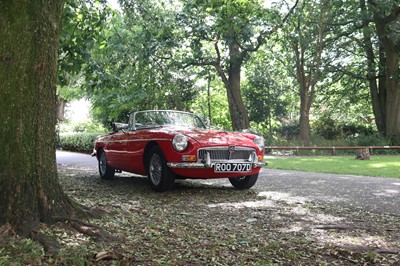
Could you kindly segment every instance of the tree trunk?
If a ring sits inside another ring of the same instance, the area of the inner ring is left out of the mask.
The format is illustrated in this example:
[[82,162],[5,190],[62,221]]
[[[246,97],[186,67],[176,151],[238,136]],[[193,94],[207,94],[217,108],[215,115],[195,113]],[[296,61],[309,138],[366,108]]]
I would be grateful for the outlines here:
[[240,84],[241,80],[241,67],[243,60],[242,60],[238,45],[232,44],[229,49],[230,57],[230,61],[228,73],[228,82],[227,91],[229,107],[231,117],[232,121],[232,126],[234,130],[241,130],[249,128],[249,120],[247,111],[244,105],[243,100],[241,94]]
[[299,137],[302,142],[307,145],[309,144],[310,140],[310,132],[311,134],[309,115],[309,109],[305,108],[304,108],[300,111],[299,130]]
[[[384,66],[386,69],[385,82],[387,99],[386,97],[386,136],[395,139],[400,139],[400,69],[399,65],[400,49],[400,45],[397,45],[391,40],[387,37],[381,37],[387,39],[384,44],[386,59],[386,65]],[[388,35],[387,31],[383,34]]]
[[[386,136],[385,114],[386,88],[381,82],[379,84],[382,86],[378,86],[377,79],[375,58],[376,58],[374,51],[373,46],[371,39],[371,33],[368,27],[369,22],[367,19],[367,11],[366,4],[365,0],[360,0],[360,5],[361,11],[363,15],[363,44],[366,55],[367,62],[368,68],[367,77],[369,85],[373,111],[375,119],[375,123],[379,132]],[[382,56],[380,56],[380,61],[384,61]]]
[[[385,15],[385,11],[381,10],[381,7],[373,0],[368,0],[373,12],[373,16],[380,47],[379,86],[380,88],[384,88],[385,94],[383,99],[381,99],[383,113],[384,124],[385,128],[384,132],[386,136],[396,140],[400,140],[400,66],[399,62],[400,54],[400,42],[393,32],[397,32],[399,29],[398,23],[400,18],[400,7],[396,5],[392,5],[391,9],[389,14]],[[361,0],[361,4],[365,4],[363,0]]]
[[60,123],[61,122],[65,120],[65,109],[67,102],[67,101],[63,99],[58,96],[57,97],[56,105],[57,113],[57,119]]
[[56,95],[56,65],[60,19],[62,12],[63,0],[42,1],[0,0],[0,96],[0,140],[2,153],[0,163],[0,225],[9,224],[19,233],[23,235],[30,233],[34,226],[41,222],[51,222],[55,216],[67,216],[71,214],[73,209],[69,200],[63,192],[58,180],[55,155]]
[[[322,64],[322,55],[324,44],[326,22],[329,18],[330,6],[330,0],[326,0],[319,3],[318,18],[318,27],[316,28],[315,45],[307,48],[311,50],[306,52],[307,41],[312,41],[309,36],[304,36],[303,30],[304,24],[304,20],[299,16],[296,28],[298,38],[292,45],[296,62],[296,74],[299,85],[300,102],[299,139],[305,144],[309,144],[310,140],[310,118],[309,116],[312,105],[314,101],[316,90],[316,85],[320,75],[320,71]],[[307,52],[312,55],[309,62],[307,60]]]
[[[229,53],[230,59],[228,73],[228,78],[226,75],[220,63],[219,59],[215,65],[214,65],[216,69],[218,74],[221,78],[227,91],[227,95],[229,107],[230,114],[232,122],[232,128],[237,131],[249,128],[249,119],[246,107],[245,108],[241,94],[240,83],[241,68],[243,61],[246,52],[240,52],[239,46],[236,44],[232,44],[229,48]],[[217,52],[218,50],[217,44],[215,44]]]
[[400,56],[399,50],[391,50],[387,49],[387,73],[386,77],[387,91],[386,114],[386,135],[391,138],[395,139],[400,140],[400,85],[399,54]]

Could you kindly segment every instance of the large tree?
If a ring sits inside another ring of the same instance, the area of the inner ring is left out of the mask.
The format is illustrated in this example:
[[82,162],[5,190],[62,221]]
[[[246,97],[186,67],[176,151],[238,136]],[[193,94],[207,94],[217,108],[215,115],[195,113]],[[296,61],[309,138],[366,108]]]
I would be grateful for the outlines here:
[[0,225],[10,224],[14,230],[22,235],[28,235],[38,223],[45,223],[71,215],[74,209],[69,199],[63,192],[58,180],[55,155],[56,89],[57,50],[59,41],[60,22],[64,0],[41,1],[0,0],[0,143],[2,153],[0,163]]
[[265,1],[236,1],[214,0],[212,1],[183,1],[183,10],[178,16],[184,39],[181,51],[188,50],[184,56],[187,65],[198,66],[211,66],[215,68],[226,89],[233,130],[241,130],[249,127],[249,120],[247,110],[242,99],[241,82],[242,69],[246,59],[251,53],[257,52],[266,41],[267,37],[281,28],[297,4],[298,0],[291,7],[286,10],[286,14],[282,19],[277,8],[267,8]]
[[330,17],[330,0],[324,0],[319,2],[303,1],[291,19],[290,26],[285,28],[288,53],[293,62],[295,69],[294,74],[298,84],[300,100],[299,137],[304,143],[309,143],[310,139],[310,111],[313,105],[317,91],[317,83],[323,79],[323,54],[326,44],[327,27]]
[[[400,57],[400,40],[399,36],[400,30],[400,3],[396,0],[390,1],[366,0],[360,0],[360,8],[363,14],[362,18],[364,26],[363,30],[364,42],[363,42],[367,60],[368,68],[368,78],[370,89],[374,113],[378,129],[386,136],[400,139],[400,65],[399,61]],[[373,36],[377,36],[378,41],[377,45],[374,45]],[[375,32],[368,26],[373,23]]]

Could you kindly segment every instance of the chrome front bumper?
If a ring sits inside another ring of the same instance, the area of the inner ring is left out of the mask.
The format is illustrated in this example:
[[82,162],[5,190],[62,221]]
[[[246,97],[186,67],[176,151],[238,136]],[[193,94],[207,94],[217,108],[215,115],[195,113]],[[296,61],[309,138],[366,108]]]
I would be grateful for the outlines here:
[[[167,166],[171,168],[185,168],[185,169],[189,168],[193,169],[206,168],[213,168],[215,164],[216,163],[210,163],[210,164],[198,162],[192,163],[185,162],[181,163],[168,162],[170,163],[167,163]],[[262,162],[258,162],[256,163],[251,163],[253,168],[262,167],[267,165],[267,163]],[[232,163],[234,162],[228,161],[222,162],[224,163]],[[242,162],[240,163],[244,163],[246,162]]]
[[252,164],[252,168],[262,167],[268,164],[265,164],[267,163],[257,161],[259,160],[255,152],[251,153],[248,159],[246,160],[239,160],[241,161],[233,160],[221,160],[215,161],[211,160],[210,152],[209,154],[208,151],[202,161],[194,162],[171,162],[167,163],[167,166],[171,168],[186,168],[184,169],[191,168],[197,169],[202,168],[213,168],[216,163],[248,163]]

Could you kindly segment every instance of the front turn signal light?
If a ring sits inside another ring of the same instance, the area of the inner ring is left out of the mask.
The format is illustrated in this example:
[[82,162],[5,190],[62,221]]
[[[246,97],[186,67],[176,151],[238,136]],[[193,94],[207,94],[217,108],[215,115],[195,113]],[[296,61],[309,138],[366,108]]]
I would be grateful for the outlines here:
[[189,162],[195,162],[197,160],[196,155],[183,155],[182,157],[182,161]]

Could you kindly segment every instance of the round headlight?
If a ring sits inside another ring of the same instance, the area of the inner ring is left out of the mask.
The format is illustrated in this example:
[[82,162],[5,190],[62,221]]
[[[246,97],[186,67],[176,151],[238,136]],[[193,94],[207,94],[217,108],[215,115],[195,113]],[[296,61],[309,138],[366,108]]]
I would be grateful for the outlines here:
[[259,147],[260,151],[264,150],[265,146],[265,143],[264,138],[260,136],[256,136],[253,141],[258,147]]
[[172,144],[174,148],[174,149],[180,152],[186,149],[188,145],[188,137],[184,136],[185,135],[177,134],[173,139]]

